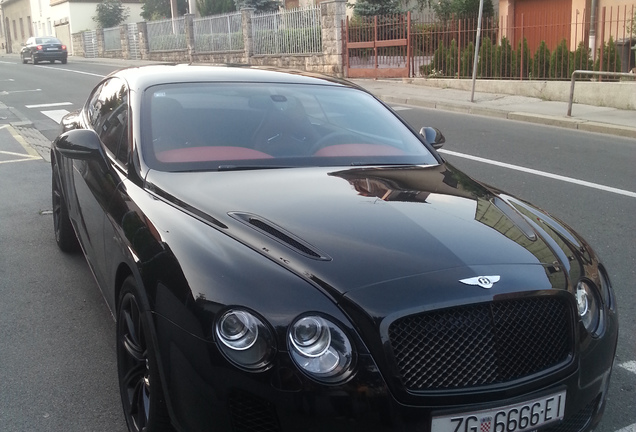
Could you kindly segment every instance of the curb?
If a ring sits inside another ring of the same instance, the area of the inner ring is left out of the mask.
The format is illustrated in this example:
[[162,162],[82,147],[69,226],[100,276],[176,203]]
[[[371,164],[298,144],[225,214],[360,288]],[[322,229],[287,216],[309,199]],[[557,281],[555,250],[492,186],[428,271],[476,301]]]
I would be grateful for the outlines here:
[[409,105],[422,108],[439,109],[444,111],[512,120],[544,125],[590,132],[636,139],[636,127],[630,127],[570,118],[566,117],[559,117],[528,113],[493,109],[491,108],[467,106],[466,104],[457,104],[446,102],[438,102],[430,100],[414,98],[406,98],[387,95],[379,95],[378,97],[385,102]]

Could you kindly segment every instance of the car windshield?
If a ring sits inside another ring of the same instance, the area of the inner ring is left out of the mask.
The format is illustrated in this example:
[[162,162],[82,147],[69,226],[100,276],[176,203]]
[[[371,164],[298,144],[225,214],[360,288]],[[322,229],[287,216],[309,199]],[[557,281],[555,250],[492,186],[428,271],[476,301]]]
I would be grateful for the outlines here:
[[246,83],[193,83],[163,85],[150,88],[145,92],[142,119],[142,153],[151,168],[168,171],[218,170],[337,165],[428,165],[438,163],[415,133],[380,103],[367,93],[355,89],[322,85]]

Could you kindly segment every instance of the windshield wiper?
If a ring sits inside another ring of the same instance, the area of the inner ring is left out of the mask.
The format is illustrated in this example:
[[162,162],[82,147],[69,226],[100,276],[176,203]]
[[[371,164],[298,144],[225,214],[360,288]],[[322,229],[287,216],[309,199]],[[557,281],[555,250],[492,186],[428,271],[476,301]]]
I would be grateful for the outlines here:
[[369,163],[365,162],[353,162],[349,165],[354,166],[412,166],[417,164],[411,163],[395,163],[377,162],[373,163],[373,162]]
[[291,168],[290,166],[268,165],[219,165],[218,171],[227,171],[250,170],[273,169]]

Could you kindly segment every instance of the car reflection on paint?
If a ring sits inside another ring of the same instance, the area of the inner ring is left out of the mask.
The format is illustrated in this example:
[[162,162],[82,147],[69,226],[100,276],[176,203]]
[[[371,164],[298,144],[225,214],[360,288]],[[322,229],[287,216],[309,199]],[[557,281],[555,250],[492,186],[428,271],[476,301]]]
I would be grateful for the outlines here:
[[607,271],[589,245],[573,230],[544,211],[498,189],[477,182],[443,160],[436,150],[445,140],[438,130],[424,127],[418,134],[371,94],[345,81],[307,74],[247,68],[198,66],[152,66],[121,70],[104,79],[89,96],[84,108],[63,118],[63,133],[53,142],[51,152],[55,238],[62,251],[82,249],[115,319],[119,384],[128,430],[233,431],[285,431],[586,432],[597,426],[605,406],[618,333],[616,306]]

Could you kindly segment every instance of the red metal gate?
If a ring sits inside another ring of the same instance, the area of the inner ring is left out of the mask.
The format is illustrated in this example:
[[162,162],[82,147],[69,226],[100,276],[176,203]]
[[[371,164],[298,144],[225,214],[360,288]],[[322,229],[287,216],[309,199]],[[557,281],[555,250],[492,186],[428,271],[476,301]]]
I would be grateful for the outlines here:
[[347,78],[390,78],[409,77],[411,13],[409,12],[405,15],[399,15],[367,17],[359,17],[352,21],[347,17],[345,31],[345,58]]

